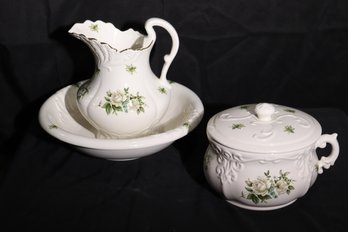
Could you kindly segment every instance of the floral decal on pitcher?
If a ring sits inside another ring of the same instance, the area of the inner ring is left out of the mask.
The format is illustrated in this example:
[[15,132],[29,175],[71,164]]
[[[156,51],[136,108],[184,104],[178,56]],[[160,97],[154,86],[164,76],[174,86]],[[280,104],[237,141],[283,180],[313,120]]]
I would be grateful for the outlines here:
[[96,24],[92,23],[91,25],[90,23],[89,29],[94,32],[99,32],[99,28],[98,24]]
[[84,96],[89,93],[89,88],[90,80],[89,80],[85,82],[81,81],[76,84],[76,85],[78,88],[77,95],[77,99],[79,100]]
[[245,188],[246,192],[242,192],[240,196],[251,201],[256,204],[261,203],[267,203],[267,200],[278,198],[281,194],[287,194],[289,195],[294,188],[294,180],[293,180],[287,176],[291,173],[289,172],[283,172],[281,169],[279,172],[279,176],[271,176],[269,169],[263,176],[258,176],[256,180],[249,180],[245,181],[246,185]]
[[117,115],[118,112],[122,112],[127,113],[130,111],[134,111],[138,114],[146,112],[144,108],[146,105],[144,101],[144,97],[140,95],[138,93],[134,95],[134,94],[129,93],[129,88],[125,88],[122,90],[118,90],[113,92],[109,90],[109,91],[106,92],[106,96],[104,97],[105,101],[104,103],[99,103],[99,106],[105,109],[105,110],[108,115],[112,113]]
[[135,68],[137,67],[131,64],[130,65],[126,65],[126,71],[132,75],[134,74],[132,73],[135,73],[137,68]]

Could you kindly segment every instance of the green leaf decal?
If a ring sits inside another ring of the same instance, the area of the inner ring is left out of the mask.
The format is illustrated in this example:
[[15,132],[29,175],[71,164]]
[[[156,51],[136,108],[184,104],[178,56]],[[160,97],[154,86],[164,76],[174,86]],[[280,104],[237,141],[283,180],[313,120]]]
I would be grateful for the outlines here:
[[130,73],[132,76],[134,72],[135,74],[136,70],[136,66],[133,66],[131,63],[130,65],[126,65],[126,71]]
[[51,124],[47,127],[50,129],[57,129],[59,127],[54,124]]
[[295,133],[295,128],[290,125],[288,125],[284,127],[284,132],[288,132],[286,133],[291,134]]
[[167,92],[166,88],[162,87],[159,87],[158,89],[160,93],[165,94],[167,94]]
[[284,109],[285,112],[293,113],[297,112],[295,110],[291,109]]
[[241,128],[245,127],[245,125],[240,123],[236,124],[233,124],[232,127],[233,131],[235,129],[243,129]]
[[95,32],[99,32],[99,29],[98,24],[94,24],[92,23],[89,27],[91,31]]

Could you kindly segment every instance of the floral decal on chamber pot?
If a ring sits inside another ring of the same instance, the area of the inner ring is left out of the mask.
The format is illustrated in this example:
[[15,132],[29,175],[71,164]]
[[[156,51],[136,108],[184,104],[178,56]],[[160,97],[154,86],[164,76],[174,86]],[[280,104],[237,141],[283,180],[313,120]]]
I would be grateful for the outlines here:
[[295,189],[294,184],[295,181],[289,177],[290,172],[283,172],[281,169],[278,176],[272,176],[269,170],[263,173],[265,174],[257,177],[254,181],[249,179],[245,181],[246,186],[245,187],[246,192],[242,190],[241,197],[250,200],[256,204],[263,203],[267,203],[267,200],[278,198],[280,195],[287,194],[287,195],[291,194],[291,191]]

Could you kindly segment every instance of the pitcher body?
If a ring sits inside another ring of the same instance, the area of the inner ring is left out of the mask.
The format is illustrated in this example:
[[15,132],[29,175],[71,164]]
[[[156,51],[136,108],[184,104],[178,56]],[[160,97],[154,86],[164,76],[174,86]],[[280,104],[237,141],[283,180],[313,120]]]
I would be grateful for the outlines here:
[[[97,138],[119,138],[140,137],[150,133],[152,129],[156,126],[165,113],[169,104],[171,91],[170,84],[165,77],[169,66],[176,54],[178,49],[178,37],[173,27],[165,21],[157,18],[151,18],[144,24],[149,35],[145,36],[131,29],[124,31],[120,31],[111,24],[100,21],[92,22],[87,20],[82,24],[75,24],[69,32],[86,43],[90,48],[95,56],[96,64],[96,69],[93,77],[82,84],[79,88],[77,95],[77,105],[82,115],[98,130]],[[160,78],[156,77],[152,71],[150,65],[150,54],[156,39],[156,34],[154,33],[153,26],[161,26],[168,30],[172,38],[173,46],[170,54],[165,56],[165,61]]]

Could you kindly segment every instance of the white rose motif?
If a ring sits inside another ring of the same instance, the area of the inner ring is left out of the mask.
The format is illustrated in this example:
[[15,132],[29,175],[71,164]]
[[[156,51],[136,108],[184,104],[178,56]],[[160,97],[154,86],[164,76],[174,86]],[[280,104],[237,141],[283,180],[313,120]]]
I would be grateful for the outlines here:
[[112,103],[116,106],[122,106],[122,103],[127,100],[127,96],[123,93],[121,91],[117,91],[112,93],[111,98]]
[[281,179],[282,180],[278,180],[275,185],[275,188],[278,195],[280,195],[286,193],[286,192],[288,189],[288,184],[285,180]]
[[252,183],[252,188],[254,192],[255,193],[259,195],[264,196],[268,194],[268,191],[272,184],[270,180],[265,177],[258,177],[256,181],[255,179]]

